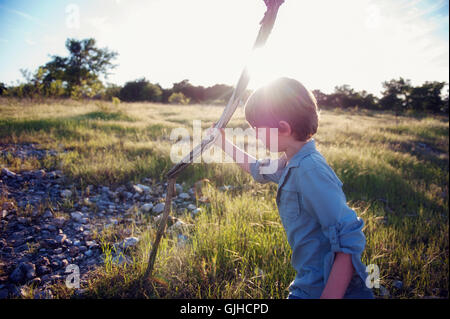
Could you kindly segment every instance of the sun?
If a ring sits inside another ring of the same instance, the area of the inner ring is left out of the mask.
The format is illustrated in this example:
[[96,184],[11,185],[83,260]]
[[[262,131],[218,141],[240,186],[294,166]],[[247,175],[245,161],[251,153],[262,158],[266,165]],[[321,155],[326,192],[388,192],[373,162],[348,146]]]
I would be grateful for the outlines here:
[[261,47],[253,50],[249,55],[246,66],[250,76],[249,88],[255,89],[265,85],[279,77],[284,76],[281,71],[285,68],[282,64],[282,58],[278,52],[269,47]]

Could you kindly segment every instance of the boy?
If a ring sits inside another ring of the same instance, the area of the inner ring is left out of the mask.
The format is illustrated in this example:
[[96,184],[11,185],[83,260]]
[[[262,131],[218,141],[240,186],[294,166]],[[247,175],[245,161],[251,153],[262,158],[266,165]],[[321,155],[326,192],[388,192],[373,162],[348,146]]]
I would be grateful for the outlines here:
[[[223,128],[221,132],[222,139],[218,138],[215,142],[234,159],[244,157],[244,163],[237,163],[242,169],[251,174],[256,181],[261,183],[274,182],[279,184],[276,199],[278,209],[292,252],[291,263],[297,274],[289,289],[289,299],[318,298],[373,298],[372,291],[364,285],[367,276],[366,268],[361,261],[361,255],[365,246],[365,237],[362,231],[364,223],[346,203],[346,198],[342,190],[342,183],[320,153],[316,150],[314,136],[318,129],[319,113],[315,97],[302,84],[295,80],[287,78],[280,78],[254,92],[250,97],[245,107],[246,120],[258,132],[262,127],[266,132],[265,142],[268,149],[285,153],[275,163],[279,170],[270,174],[264,173],[263,167],[272,163],[270,159],[258,160],[236,146],[226,138]],[[277,128],[277,149],[273,150],[269,128]]]

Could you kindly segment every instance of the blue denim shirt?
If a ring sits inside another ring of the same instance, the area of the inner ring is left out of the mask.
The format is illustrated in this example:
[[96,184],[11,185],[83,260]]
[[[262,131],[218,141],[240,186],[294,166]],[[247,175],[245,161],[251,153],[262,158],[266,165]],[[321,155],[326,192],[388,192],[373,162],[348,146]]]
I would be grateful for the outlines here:
[[275,161],[276,172],[269,174],[261,173],[261,168],[271,163],[270,159],[258,160],[250,165],[250,173],[257,182],[266,183],[270,181],[278,183],[276,201],[280,217],[287,235],[287,239],[292,250],[291,263],[297,274],[289,288],[290,294],[302,298],[319,298],[327,282],[334,261],[335,253],[340,252],[351,254],[355,273],[347,289],[345,297],[372,298],[371,290],[366,287],[365,282],[367,276],[366,268],[361,261],[361,255],[365,247],[365,237],[362,231],[364,223],[347,204],[341,181],[327,163],[323,156],[316,150],[315,140],[311,139],[293,156],[287,165],[285,156]]

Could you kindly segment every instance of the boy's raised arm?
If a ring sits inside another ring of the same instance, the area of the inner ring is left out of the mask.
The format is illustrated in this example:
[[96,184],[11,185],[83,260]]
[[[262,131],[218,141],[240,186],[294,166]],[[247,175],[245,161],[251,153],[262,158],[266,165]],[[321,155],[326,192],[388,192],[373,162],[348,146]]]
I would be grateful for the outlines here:
[[[262,183],[266,183],[271,181],[277,183],[279,179],[281,174],[281,170],[284,166],[286,159],[284,154],[276,163],[269,159],[257,160],[257,159],[234,144],[228,139],[226,138],[225,134],[224,129],[220,129],[221,136],[215,140],[215,144],[228,154],[233,160],[237,164],[245,171],[251,175],[257,182]],[[260,170],[261,165],[266,166],[270,166],[275,163],[278,166],[271,172],[265,173],[261,173]],[[210,133],[212,131],[207,131]],[[212,127],[209,129],[212,130]]]
[[[217,140],[216,138],[215,144],[228,154],[233,160],[237,164],[245,171],[251,175],[250,163],[256,163],[256,158],[246,152],[235,145],[230,141],[226,138],[225,134],[224,129],[220,129],[221,136]],[[243,162],[237,160],[238,158],[243,160]]]

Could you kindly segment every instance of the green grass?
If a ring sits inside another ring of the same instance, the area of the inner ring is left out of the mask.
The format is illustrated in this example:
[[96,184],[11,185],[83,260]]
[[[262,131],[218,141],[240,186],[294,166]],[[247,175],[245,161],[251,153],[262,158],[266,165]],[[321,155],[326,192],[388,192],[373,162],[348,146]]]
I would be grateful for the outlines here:
[[[364,264],[378,264],[382,283],[395,298],[419,298],[425,296],[448,297],[448,144],[448,117],[404,116],[361,110],[323,110],[316,140],[319,149],[343,182],[348,203],[365,222],[366,249],[362,257]],[[200,164],[190,165],[176,180],[190,185],[199,179],[208,178],[211,182],[203,191],[210,199],[210,206],[198,203],[204,211],[193,220],[189,215],[179,217],[190,225],[183,231],[191,240],[184,246],[179,246],[176,234],[167,234],[161,242],[155,266],[155,279],[149,283],[142,278],[155,232],[155,227],[125,226],[121,224],[96,235],[103,241],[106,253],[110,244],[132,233],[142,239],[132,254],[132,265],[122,266],[109,262],[91,274],[86,293],[90,297],[197,298],[286,298],[288,286],[295,274],[290,264],[290,251],[277,211],[275,200],[276,184],[257,184],[234,164]],[[57,101],[39,104],[2,100],[0,104],[0,143],[39,143],[41,147],[60,150],[58,157],[20,160],[10,157],[0,157],[0,166],[7,166],[16,171],[37,168],[60,169],[77,185],[116,185],[149,177],[161,181],[173,164],[170,160],[170,131],[180,125],[192,132],[192,120],[202,120],[202,127],[206,128],[219,118],[222,108],[196,105],[178,106],[144,103],[113,105],[109,103]],[[243,110],[239,108],[228,126],[246,128]],[[70,297],[73,292],[59,285],[54,292],[60,298]],[[217,190],[223,184],[239,186],[236,190],[224,192]],[[399,290],[391,286],[394,280],[403,281],[403,288]]]

